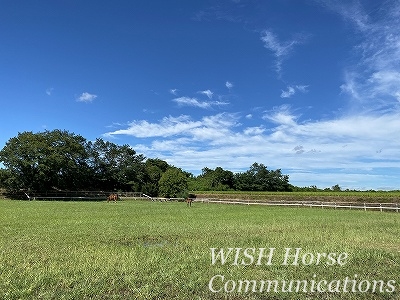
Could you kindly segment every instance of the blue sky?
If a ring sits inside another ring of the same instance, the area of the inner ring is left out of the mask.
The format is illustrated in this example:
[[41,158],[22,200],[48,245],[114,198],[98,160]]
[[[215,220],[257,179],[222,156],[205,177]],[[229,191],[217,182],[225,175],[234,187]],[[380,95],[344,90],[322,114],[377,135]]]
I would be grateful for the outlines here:
[[61,129],[80,134],[90,141],[99,137],[120,144],[128,144],[148,158],[159,158],[196,175],[205,167],[213,168],[220,166],[235,172],[246,170],[255,162],[262,163],[270,169],[280,168],[293,185],[327,187],[339,184],[342,188],[359,189],[400,189],[400,1],[271,0],[155,1],[35,1],[3,0],[0,11],[0,91],[1,111],[0,148],[19,132]]

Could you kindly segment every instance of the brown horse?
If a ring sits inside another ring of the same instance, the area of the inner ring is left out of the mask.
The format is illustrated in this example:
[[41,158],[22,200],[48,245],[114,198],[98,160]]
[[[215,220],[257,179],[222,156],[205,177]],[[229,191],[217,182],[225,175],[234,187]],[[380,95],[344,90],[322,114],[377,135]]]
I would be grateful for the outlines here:
[[118,198],[118,194],[110,194],[107,198],[107,202],[108,202],[112,201],[117,202]]
[[193,200],[192,198],[186,198],[186,201],[187,205],[191,207]]

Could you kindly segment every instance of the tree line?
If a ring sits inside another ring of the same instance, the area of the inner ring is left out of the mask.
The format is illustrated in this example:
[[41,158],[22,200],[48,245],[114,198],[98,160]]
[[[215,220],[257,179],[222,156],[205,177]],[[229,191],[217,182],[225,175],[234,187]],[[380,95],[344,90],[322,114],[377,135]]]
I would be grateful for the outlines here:
[[184,197],[188,190],[197,190],[202,191],[213,190],[262,191],[289,191],[293,188],[289,183],[289,176],[282,174],[281,169],[269,170],[264,164],[254,163],[246,172],[236,173],[218,167],[214,169],[204,168],[201,174],[197,176],[169,164],[165,161],[157,158],[146,158],[142,154],[138,154],[128,145],[118,145],[100,138],[93,141],[88,141],[80,135],[61,130],[54,130],[36,133],[30,132],[23,132],[8,140],[5,146],[0,152],[0,161],[6,168],[0,168],[0,187],[10,192],[16,191],[83,190],[122,191],[133,191],[142,192],[151,196],[176,197]]

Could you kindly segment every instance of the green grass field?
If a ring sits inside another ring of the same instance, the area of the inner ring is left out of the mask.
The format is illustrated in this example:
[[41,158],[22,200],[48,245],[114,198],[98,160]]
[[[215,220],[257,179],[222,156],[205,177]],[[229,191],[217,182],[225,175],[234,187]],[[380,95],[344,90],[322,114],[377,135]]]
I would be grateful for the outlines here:
[[[271,207],[194,203],[191,209],[181,202],[122,201],[117,203],[91,202],[19,201],[0,200],[0,299],[400,299],[400,214],[374,211]],[[211,248],[222,249],[235,248],[256,248],[247,250],[247,256],[240,252],[235,266],[235,250],[223,265],[219,259],[212,264]],[[275,248],[272,256],[262,258],[258,266],[258,248]],[[295,258],[291,256],[284,266],[286,248],[291,248],[290,256],[299,248],[300,257],[297,265],[292,265]],[[317,253],[331,253],[331,259],[321,257],[320,262],[316,264]],[[277,290],[265,290],[269,279],[271,283],[278,282]],[[283,282],[294,282],[293,286],[286,285],[286,291],[282,291]],[[295,287],[297,283],[301,284],[296,293]],[[337,257],[344,252],[341,261]],[[332,291],[327,291],[329,283]],[[344,292],[343,284],[347,285]]]

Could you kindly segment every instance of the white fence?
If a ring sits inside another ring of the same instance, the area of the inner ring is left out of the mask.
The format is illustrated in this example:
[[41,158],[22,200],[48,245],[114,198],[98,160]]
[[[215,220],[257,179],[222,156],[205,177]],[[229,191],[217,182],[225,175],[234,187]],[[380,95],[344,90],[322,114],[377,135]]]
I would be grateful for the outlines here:
[[[251,205],[279,206],[298,207],[312,207],[336,209],[362,209],[366,211],[368,210],[389,211],[400,212],[400,203],[393,203],[343,202],[311,201],[291,201],[273,200],[229,199],[207,198],[194,198],[195,203],[213,203],[228,204]],[[50,192],[45,194],[37,195],[33,194],[29,195],[25,193],[26,197],[30,200],[50,200],[48,199],[57,200],[89,200],[105,200],[109,192],[99,191],[81,191],[77,192]],[[184,198],[171,198],[151,197],[145,194],[137,192],[118,192],[119,197],[123,198],[148,199],[152,201],[168,202],[169,201],[184,201]]]
[[332,208],[335,209],[354,209],[373,210],[385,211],[384,210],[399,212],[400,206],[398,203],[374,203],[342,202],[333,202],[311,201],[271,201],[253,200],[231,199],[202,198],[197,198],[194,202],[209,203],[231,204],[248,205],[256,205],[279,206],[304,207]]

